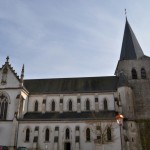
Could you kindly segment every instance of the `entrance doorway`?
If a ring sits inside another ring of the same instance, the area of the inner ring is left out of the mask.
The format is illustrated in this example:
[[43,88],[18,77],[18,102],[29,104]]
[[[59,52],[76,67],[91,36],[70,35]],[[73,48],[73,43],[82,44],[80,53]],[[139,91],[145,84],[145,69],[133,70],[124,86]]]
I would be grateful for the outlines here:
[[70,142],[66,142],[64,145],[64,150],[71,150],[71,146]]

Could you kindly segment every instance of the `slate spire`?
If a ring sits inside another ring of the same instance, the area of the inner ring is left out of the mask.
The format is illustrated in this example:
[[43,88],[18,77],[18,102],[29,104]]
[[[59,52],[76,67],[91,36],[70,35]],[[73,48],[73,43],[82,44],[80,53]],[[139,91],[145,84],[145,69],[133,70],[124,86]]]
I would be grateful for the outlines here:
[[143,55],[144,57],[144,54],[140,46],[134,33],[129,23],[128,22],[127,18],[126,17],[126,22],[125,27],[123,40],[122,45],[120,57],[120,60],[133,60],[141,58]]

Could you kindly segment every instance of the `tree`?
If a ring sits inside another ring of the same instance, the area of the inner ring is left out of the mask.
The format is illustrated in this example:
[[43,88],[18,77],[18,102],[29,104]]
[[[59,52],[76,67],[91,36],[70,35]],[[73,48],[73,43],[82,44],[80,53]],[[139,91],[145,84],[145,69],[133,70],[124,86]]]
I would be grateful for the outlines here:
[[[94,142],[96,145],[96,150],[100,150],[102,149],[104,150],[104,144],[112,142],[115,140],[115,137],[113,133],[114,128],[116,128],[117,127],[115,122],[113,121],[111,121],[101,120],[97,118],[95,117],[97,116],[93,115],[94,119],[91,121],[89,121],[89,126],[90,130],[93,135],[94,138],[91,140],[94,140]],[[87,137],[87,134],[86,135]]]

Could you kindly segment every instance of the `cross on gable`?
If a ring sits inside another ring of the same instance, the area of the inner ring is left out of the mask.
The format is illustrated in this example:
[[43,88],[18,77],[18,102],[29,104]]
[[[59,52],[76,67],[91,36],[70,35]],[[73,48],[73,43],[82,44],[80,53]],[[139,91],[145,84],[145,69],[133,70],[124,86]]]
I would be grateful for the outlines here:
[[6,57],[6,62],[9,62],[9,56]]

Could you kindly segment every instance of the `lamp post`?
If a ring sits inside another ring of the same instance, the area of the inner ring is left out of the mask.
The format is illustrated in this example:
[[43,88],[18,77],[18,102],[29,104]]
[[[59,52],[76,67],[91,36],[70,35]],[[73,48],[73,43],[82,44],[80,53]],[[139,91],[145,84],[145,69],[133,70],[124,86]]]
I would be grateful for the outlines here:
[[121,132],[121,128],[123,125],[123,120],[124,116],[121,114],[117,114],[119,115],[115,115],[117,116],[115,117],[117,122],[120,127],[120,131],[121,143],[121,150],[122,150],[122,145],[123,147],[122,142],[122,137]]

